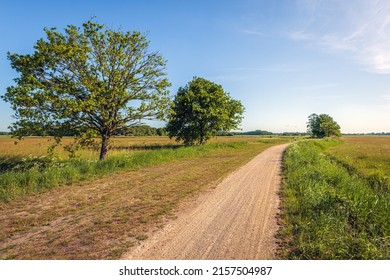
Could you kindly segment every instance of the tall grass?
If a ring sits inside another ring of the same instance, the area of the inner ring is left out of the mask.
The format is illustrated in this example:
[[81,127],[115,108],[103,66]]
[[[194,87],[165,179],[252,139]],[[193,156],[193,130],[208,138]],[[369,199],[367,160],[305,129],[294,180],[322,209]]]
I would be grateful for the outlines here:
[[82,159],[57,162],[47,162],[35,161],[34,164],[26,164],[27,168],[15,168],[15,170],[0,173],[0,202],[8,201],[30,193],[39,192],[60,185],[72,184],[78,181],[89,179],[125,170],[135,170],[142,167],[154,165],[187,157],[198,156],[222,149],[231,149],[242,148],[248,144],[243,142],[237,143],[214,143],[201,146],[189,147],[183,147],[175,149],[167,149],[153,150],[138,152],[133,152],[123,155],[118,155],[112,156],[103,161],[94,161]]
[[381,188],[371,184],[369,180],[356,175],[339,164],[327,157],[324,152],[330,147],[340,144],[337,140],[322,140],[320,141],[303,141],[290,145],[284,156],[284,183],[282,187],[282,195],[283,211],[281,220],[284,225],[280,232],[280,237],[283,247],[280,251],[280,257],[288,259],[390,259],[390,192],[388,188]]

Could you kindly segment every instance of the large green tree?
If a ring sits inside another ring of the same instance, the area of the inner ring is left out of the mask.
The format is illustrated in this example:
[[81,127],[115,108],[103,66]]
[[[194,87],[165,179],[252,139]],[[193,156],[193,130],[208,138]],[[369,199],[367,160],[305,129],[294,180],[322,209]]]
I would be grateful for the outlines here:
[[332,117],[326,114],[321,114],[319,115],[315,114],[311,114],[307,123],[307,125],[308,133],[313,137],[317,138],[321,138],[335,136],[341,136],[340,126],[334,121]]
[[238,128],[242,120],[242,116],[244,108],[240,101],[232,99],[229,94],[223,90],[222,86],[202,78],[196,77],[184,87],[180,87],[174,100],[166,129],[170,137],[176,137],[176,141],[183,141],[187,145],[191,145],[196,143],[203,144],[211,137],[216,135],[220,131],[227,131]]
[[122,130],[139,123],[143,120],[163,117],[169,101],[169,93],[167,89],[170,85],[166,77],[165,69],[166,61],[156,52],[149,50],[149,42],[144,35],[137,31],[115,31],[93,21],[88,21],[80,27],[70,25],[61,33],[55,28],[45,29],[47,38],[38,40],[34,47],[35,53],[25,55],[7,53],[11,65],[20,75],[15,81],[17,85],[8,87],[3,99],[11,103],[17,120],[11,127],[12,134],[19,137],[36,134],[45,134],[54,135],[58,139],[65,135],[75,135],[83,140],[96,136],[101,138],[100,159],[106,158],[110,145],[110,138]]

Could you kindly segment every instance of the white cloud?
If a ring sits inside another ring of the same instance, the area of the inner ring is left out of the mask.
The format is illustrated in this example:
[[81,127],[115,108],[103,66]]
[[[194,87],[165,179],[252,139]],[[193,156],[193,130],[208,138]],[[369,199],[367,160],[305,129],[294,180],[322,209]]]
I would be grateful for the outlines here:
[[264,33],[261,32],[256,30],[242,29],[238,29],[238,32],[250,35],[261,36],[265,35],[264,34]]
[[300,29],[289,34],[293,40],[304,41],[323,50],[342,54],[354,60],[365,67],[370,72],[390,74],[390,1],[383,0],[371,1],[362,1],[317,1],[313,4],[309,5],[307,1],[300,1],[298,2],[306,15],[308,20]]
[[302,41],[310,41],[316,39],[316,38],[317,37],[312,34],[306,32],[302,30],[300,31],[295,31],[290,33],[289,35],[293,40]]

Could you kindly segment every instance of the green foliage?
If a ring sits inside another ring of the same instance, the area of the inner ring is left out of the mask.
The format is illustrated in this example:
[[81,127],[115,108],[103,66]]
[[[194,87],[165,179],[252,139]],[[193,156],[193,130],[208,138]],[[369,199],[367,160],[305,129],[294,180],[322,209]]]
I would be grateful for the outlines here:
[[187,145],[192,145],[196,143],[202,144],[221,131],[228,131],[233,129],[237,129],[242,120],[242,116],[244,109],[240,101],[232,99],[223,89],[222,86],[202,78],[195,78],[184,87],[179,88],[174,100],[166,129],[170,138],[175,137],[177,141],[183,141]]
[[273,135],[274,133],[268,131],[260,130],[254,130],[256,131],[251,131],[239,133],[242,135]]
[[151,127],[147,125],[137,125],[139,126],[134,126],[130,127],[125,130],[121,131],[120,135],[131,136],[166,136],[166,132],[165,128],[157,128]]
[[333,118],[326,114],[322,114],[318,115],[316,114],[312,114],[309,116],[309,120],[307,124],[308,132],[311,136],[317,138],[321,138],[335,136],[341,136],[340,127],[333,119]]
[[328,139],[327,140],[303,141],[291,144],[284,155],[284,170],[283,174],[285,178],[282,189],[283,212],[282,217],[284,224],[280,234],[284,248],[280,253],[282,258],[293,259],[390,259],[390,203],[390,190],[385,187],[377,187],[384,182],[363,178],[355,174],[350,170],[328,158],[325,154],[329,148],[340,144],[338,140]]
[[109,147],[109,141],[111,136],[139,122],[143,119],[163,118],[169,99],[167,88],[170,85],[164,74],[166,62],[158,53],[149,50],[149,42],[144,35],[137,31],[130,32],[114,31],[89,20],[80,27],[69,25],[62,33],[53,28],[45,30],[47,38],[38,40],[34,47],[36,52],[26,55],[8,54],[11,65],[20,75],[15,81],[16,85],[8,88],[2,99],[12,104],[17,120],[11,128],[13,135],[20,137],[30,135],[52,135],[60,139],[65,135],[75,135],[80,138],[89,139],[94,134],[101,138],[101,150],[100,159],[106,158]]

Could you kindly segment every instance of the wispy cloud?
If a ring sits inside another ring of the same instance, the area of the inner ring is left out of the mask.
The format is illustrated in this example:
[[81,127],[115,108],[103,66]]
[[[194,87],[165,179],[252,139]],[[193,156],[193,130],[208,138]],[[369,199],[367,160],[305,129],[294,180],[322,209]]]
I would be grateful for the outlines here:
[[264,33],[256,30],[244,29],[237,29],[238,32],[249,35],[260,36],[264,36]]
[[385,0],[367,1],[363,0],[357,1],[315,1],[313,2],[303,1],[298,1],[307,16],[308,21],[301,28],[290,33],[290,38],[299,41],[305,41],[312,46],[328,51],[342,54],[353,59],[358,63],[364,66],[366,70],[377,73],[383,73],[390,74],[390,1]]
[[302,41],[311,41],[317,38],[316,37],[316,36],[312,34],[308,33],[303,30],[299,30],[301,31],[295,31],[290,33],[289,35],[293,40]]

